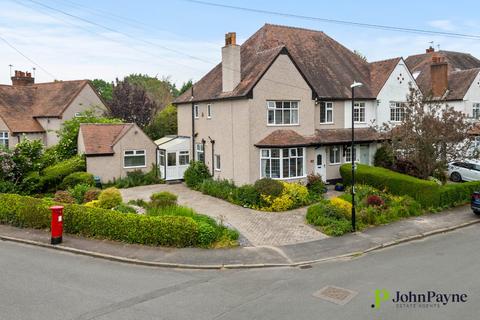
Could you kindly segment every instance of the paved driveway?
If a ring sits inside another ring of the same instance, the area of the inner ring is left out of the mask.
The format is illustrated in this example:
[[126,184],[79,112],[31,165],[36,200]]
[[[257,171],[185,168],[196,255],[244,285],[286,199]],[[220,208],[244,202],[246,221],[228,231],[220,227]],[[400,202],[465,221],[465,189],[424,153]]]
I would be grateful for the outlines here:
[[198,212],[212,217],[221,220],[237,229],[248,241],[250,245],[257,246],[274,246],[299,243],[322,239],[328,237],[305,223],[306,207],[285,212],[263,212],[241,207],[187,188],[184,184],[163,185],[154,185],[137,187],[121,190],[125,202],[135,199],[141,199],[148,200],[151,194],[155,192],[168,191],[177,195],[179,204],[190,207]]

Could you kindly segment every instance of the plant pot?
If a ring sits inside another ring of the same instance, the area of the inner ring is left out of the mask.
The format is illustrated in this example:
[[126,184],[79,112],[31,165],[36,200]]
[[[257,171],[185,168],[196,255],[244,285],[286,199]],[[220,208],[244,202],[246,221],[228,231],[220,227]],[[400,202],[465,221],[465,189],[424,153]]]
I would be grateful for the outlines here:
[[336,191],[344,191],[345,189],[346,188],[342,185],[336,185],[335,188]]

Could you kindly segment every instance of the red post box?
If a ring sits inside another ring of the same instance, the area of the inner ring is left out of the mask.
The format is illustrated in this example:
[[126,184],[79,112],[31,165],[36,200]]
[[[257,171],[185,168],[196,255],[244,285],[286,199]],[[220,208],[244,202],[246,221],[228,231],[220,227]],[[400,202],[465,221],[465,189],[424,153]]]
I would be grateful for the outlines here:
[[51,226],[51,244],[58,244],[62,242],[63,226],[63,211],[64,207],[62,206],[53,206],[51,207],[50,208],[52,213]]

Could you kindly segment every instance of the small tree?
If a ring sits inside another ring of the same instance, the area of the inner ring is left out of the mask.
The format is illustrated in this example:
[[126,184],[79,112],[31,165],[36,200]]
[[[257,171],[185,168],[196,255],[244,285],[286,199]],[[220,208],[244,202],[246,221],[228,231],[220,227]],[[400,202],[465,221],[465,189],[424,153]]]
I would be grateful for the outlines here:
[[146,134],[152,139],[155,140],[167,135],[177,134],[177,108],[173,105],[169,105],[161,111],[154,117],[152,121],[145,129]]
[[112,116],[123,120],[127,122],[133,122],[140,126],[143,130],[150,122],[157,110],[157,105],[149,96],[146,91],[142,86],[130,83],[129,81],[120,81],[117,79],[113,92],[113,98],[110,107]]
[[418,175],[422,178],[426,178],[432,175],[436,171],[445,169],[447,162],[455,159],[466,154],[471,145],[470,137],[468,133],[471,129],[471,125],[467,120],[465,115],[442,101],[427,101],[420,91],[411,87],[405,108],[405,112],[403,120],[400,125],[393,127],[389,125],[385,125],[385,129],[389,129],[392,148],[397,159],[406,160],[415,166],[418,171]]

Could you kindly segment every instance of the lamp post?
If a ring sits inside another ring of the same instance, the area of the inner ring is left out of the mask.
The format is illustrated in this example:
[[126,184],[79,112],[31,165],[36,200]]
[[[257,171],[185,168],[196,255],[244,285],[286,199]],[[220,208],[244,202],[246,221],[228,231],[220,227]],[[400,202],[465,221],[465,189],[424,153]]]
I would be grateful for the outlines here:
[[355,157],[354,146],[355,142],[354,123],[354,118],[355,96],[355,88],[362,86],[364,84],[354,81],[351,87],[352,102],[351,125],[351,148],[350,153],[351,157],[352,177],[352,184],[351,188],[352,204],[351,214],[352,224],[352,231],[354,232],[356,231],[355,200]]

